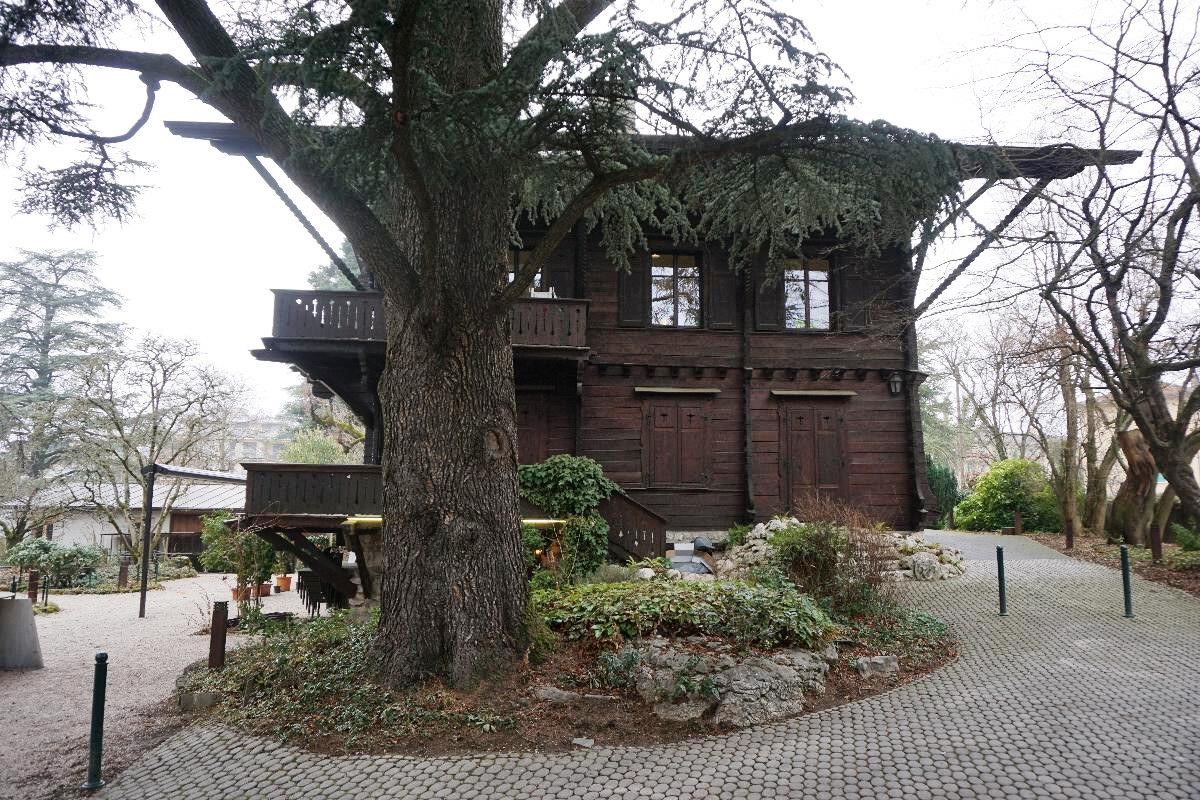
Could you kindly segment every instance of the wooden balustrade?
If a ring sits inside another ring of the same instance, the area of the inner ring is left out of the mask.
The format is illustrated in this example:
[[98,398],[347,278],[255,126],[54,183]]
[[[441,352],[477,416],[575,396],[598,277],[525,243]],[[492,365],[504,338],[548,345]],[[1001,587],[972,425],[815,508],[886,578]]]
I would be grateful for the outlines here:
[[631,558],[651,558],[663,556],[666,551],[666,522],[665,518],[624,494],[615,494],[600,504],[598,512],[609,524],[609,553],[620,559]]
[[244,465],[247,471],[247,491],[245,509],[246,515],[377,515],[382,513],[382,477],[379,465],[319,465],[249,462]]
[[[244,465],[247,471],[247,489],[245,513],[251,516],[377,515],[382,513],[382,474],[379,465],[320,465],[249,462]],[[617,494],[600,504],[599,513],[609,524],[610,551],[619,559],[663,556],[666,549],[666,522],[663,517],[625,495]]]
[[[386,340],[382,294],[377,292],[302,290],[274,290],[275,297],[272,336],[276,338],[350,339],[380,341]],[[517,301],[510,311],[510,325],[513,345],[517,347],[558,347],[583,348],[587,346],[587,300],[529,298]]]

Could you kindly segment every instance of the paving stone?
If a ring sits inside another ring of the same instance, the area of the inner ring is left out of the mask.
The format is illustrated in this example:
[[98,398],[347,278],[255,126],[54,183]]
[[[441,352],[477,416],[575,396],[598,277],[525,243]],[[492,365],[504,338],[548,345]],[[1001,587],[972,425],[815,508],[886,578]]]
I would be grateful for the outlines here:
[[[97,796],[109,800],[144,798],[314,797],[661,798],[948,798],[1200,798],[1200,664],[1200,600],[1134,578],[1135,620],[1123,619],[1119,572],[1068,558],[1025,538],[926,532],[926,539],[963,551],[967,574],[951,581],[902,584],[909,602],[948,621],[961,639],[961,659],[932,675],[860,702],[723,736],[654,747],[606,747],[551,754],[503,754],[436,759],[378,756],[339,759],[307,753],[216,724],[195,725],[173,736],[115,779]],[[998,618],[995,555],[995,545],[1004,545],[1010,617]]]

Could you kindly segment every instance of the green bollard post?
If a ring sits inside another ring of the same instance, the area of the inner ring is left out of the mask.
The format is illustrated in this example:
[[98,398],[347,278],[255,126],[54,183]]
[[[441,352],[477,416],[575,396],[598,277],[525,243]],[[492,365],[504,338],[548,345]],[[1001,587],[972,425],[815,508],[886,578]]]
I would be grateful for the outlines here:
[[95,665],[91,724],[89,744],[89,760],[86,782],[80,787],[85,791],[91,792],[103,787],[106,783],[100,778],[103,741],[103,729],[108,656],[105,652],[98,652],[95,657]]
[[1130,566],[1128,546],[1123,544],[1120,547],[1120,552],[1122,579],[1124,599],[1124,616],[1127,618],[1133,618],[1131,587]]
[[1006,594],[1004,563],[1004,554],[1002,546],[997,546],[996,550],[998,577],[999,599],[999,616],[1004,617],[1008,616]]

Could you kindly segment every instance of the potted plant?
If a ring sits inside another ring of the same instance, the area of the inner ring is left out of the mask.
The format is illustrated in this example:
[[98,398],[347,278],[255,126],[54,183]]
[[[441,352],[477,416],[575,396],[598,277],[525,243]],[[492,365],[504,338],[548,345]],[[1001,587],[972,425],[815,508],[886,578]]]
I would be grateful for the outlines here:
[[292,579],[290,558],[284,553],[281,552],[277,554],[275,565],[275,569],[277,573],[274,578],[274,584],[278,591],[282,592],[286,592],[291,590]]

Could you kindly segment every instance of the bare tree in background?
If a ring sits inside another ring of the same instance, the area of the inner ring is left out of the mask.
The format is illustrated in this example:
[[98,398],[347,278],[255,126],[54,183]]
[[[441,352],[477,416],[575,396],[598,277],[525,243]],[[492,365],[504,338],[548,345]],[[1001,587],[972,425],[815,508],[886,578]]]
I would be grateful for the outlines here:
[[1075,141],[1108,150],[1134,146],[1146,155],[1130,168],[1106,165],[1044,191],[1039,222],[1025,226],[1025,240],[1043,276],[1042,295],[1076,344],[1096,380],[1138,430],[1155,465],[1192,517],[1200,517],[1200,486],[1191,465],[1189,433],[1200,407],[1200,387],[1191,381],[1185,397],[1172,404],[1169,387],[1200,364],[1200,274],[1195,227],[1200,188],[1200,31],[1194,9],[1172,2],[1126,2],[1110,23],[1097,19],[1087,26],[1040,31],[1018,42],[1028,59],[1023,74],[1046,118],[1060,120]]
[[[77,459],[83,479],[79,501],[92,508],[111,528],[133,558],[140,557],[142,510],[147,499],[143,468],[153,463],[210,469],[220,461],[219,445],[226,435],[232,413],[243,404],[238,386],[200,360],[196,346],[188,341],[148,336],[111,350],[103,351],[87,361],[73,386],[75,400],[69,421],[79,444]],[[176,481],[158,481],[154,501],[161,511],[151,533],[151,550],[158,548],[167,518],[184,485]]]

